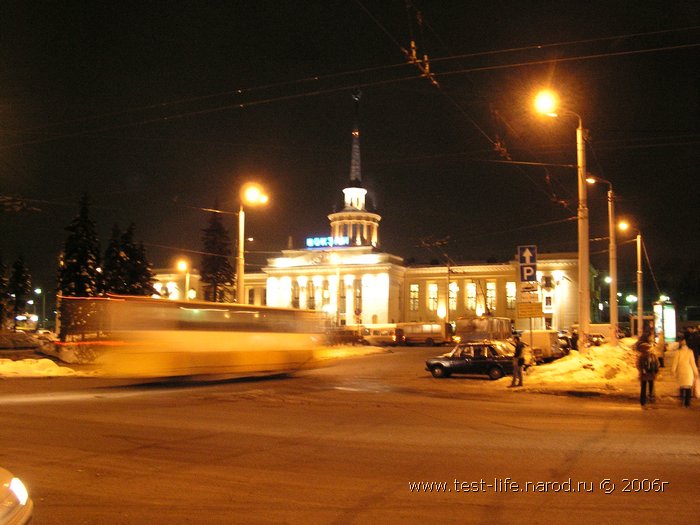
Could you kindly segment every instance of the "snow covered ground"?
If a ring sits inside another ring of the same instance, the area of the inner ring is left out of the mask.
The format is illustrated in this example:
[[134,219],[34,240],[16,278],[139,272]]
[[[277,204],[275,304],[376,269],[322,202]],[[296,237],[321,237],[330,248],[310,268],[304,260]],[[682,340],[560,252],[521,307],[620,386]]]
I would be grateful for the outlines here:
[[551,384],[555,383],[568,384],[584,384],[589,386],[612,387],[621,383],[627,383],[638,380],[638,375],[636,367],[636,352],[631,347],[636,339],[625,339],[616,347],[609,344],[590,347],[584,352],[573,351],[568,355],[552,363],[536,367],[528,372],[528,384]]
[[44,358],[34,359],[27,359],[16,360],[6,359],[0,359],[0,377],[43,377],[74,376],[85,375],[67,367],[60,366],[50,359]]

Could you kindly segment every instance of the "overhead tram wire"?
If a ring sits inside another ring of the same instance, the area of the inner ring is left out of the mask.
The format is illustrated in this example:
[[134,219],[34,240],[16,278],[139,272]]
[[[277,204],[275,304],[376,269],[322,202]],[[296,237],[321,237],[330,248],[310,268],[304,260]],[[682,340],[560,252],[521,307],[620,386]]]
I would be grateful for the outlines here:
[[[391,34],[372,14],[359,0],[355,0],[356,2],[401,51],[407,59],[409,63],[415,65],[420,69],[423,76],[428,78],[431,82],[440,92],[474,127],[492,146],[495,151],[500,155],[508,160],[512,160],[512,158],[501,140],[492,138],[474,118],[450,95],[445,91],[436,79],[436,75],[430,72],[429,66],[428,55],[424,54],[423,62],[419,61],[416,55],[415,43],[411,39],[411,53],[407,52]],[[552,202],[563,204],[566,209],[571,210],[568,200],[561,200],[551,188],[551,178],[549,173],[545,167],[545,176],[550,189],[544,192],[549,197]],[[421,28],[424,19],[421,13],[414,6],[418,23]],[[538,190],[539,186],[533,178],[529,174],[522,172]],[[407,9],[413,6],[410,0],[407,0]],[[409,31],[412,35],[412,27],[409,27]]]
[[465,58],[474,58],[492,55],[513,53],[525,51],[538,50],[551,48],[610,41],[618,41],[622,39],[636,38],[647,36],[657,36],[663,34],[667,34],[700,30],[700,26],[689,26],[689,27],[638,33],[616,35],[612,36],[561,42],[545,44],[538,44],[514,48],[508,48],[500,50],[483,51],[474,53],[470,53],[432,59],[433,62],[437,62],[457,60]]
[[606,58],[620,56],[626,56],[633,55],[693,48],[700,47],[700,43],[692,43],[670,46],[666,46],[625,51],[583,55],[570,57],[554,58],[545,59],[515,63],[501,64],[489,66],[481,66],[477,67],[460,69],[436,74],[439,77],[484,71],[524,67],[536,65],[543,65],[584,60],[589,60]]
[[[239,109],[277,102],[345,91],[353,87],[369,87],[413,80],[426,76],[422,74],[418,76],[402,77],[371,82],[359,83],[354,82],[350,85],[309,92],[238,103],[164,116],[90,130],[86,130],[62,134],[0,146],[0,150],[11,149],[28,145],[39,144],[80,136],[87,135],[148,124],[161,123],[188,117],[214,113],[234,109]],[[672,50],[678,49],[699,47],[700,43],[647,49],[590,55],[533,61],[462,69],[440,73],[435,76],[445,76],[482,71],[494,70],[590,59],[594,59]],[[487,140],[495,147],[496,143],[472,118],[465,114]]]
[[[13,133],[29,133],[66,125],[128,114],[136,112],[167,107],[220,97],[250,93],[275,88],[320,81],[372,72],[404,67],[407,63],[403,62],[395,64],[365,68],[355,70],[324,75],[316,75],[309,77],[245,88],[239,88],[211,94],[202,95],[164,102],[113,112],[83,117],[21,130],[13,130]],[[449,56],[440,58],[433,58],[432,62],[450,61],[465,58],[470,58],[565,46],[614,40],[698,30],[700,26],[690,26],[688,27],[639,33],[617,35],[613,36],[520,47]],[[405,53],[407,52],[366,8],[357,0],[358,4],[379,26],[392,41]],[[429,24],[423,20],[440,41],[441,40]]]
[[361,83],[354,83],[350,86],[343,86],[303,93],[275,97],[247,102],[242,102],[221,106],[166,116],[156,117],[149,119],[117,125],[56,135],[49,137],[4,145],[0,147],[0,151],[29,145],[46,143],[73,137],[82,136],[149,124],[164,123],[185,118],[235,109],[242,109],[267,104],[346,91],[352,87],[363,88],[389,84],[418,79],[422,76],[412,76]]
[[[18,133],[28,133],[70,124],[95,120],[137,112],[225,96],[245,94],[273,88],[318,81],[365,73],[404,67],[406,62],[383,66],[378,66],[333,74],[309,77],[248,88],[241,88],[213,94],[196,96],[169,102],[165,102],[114,112],[65,121],[44,126],[14,131]],[[433,59],[433,62],[516,52],[525,50],[540,49],[586,43],[694,30],[700,29],[700,25],[690,27],[614,36],[582,40],[505,49],[451,56]],[[632,54],[690,47],[695,47],[700,44],[690,44],[679,46],[584,56],[523,63],[472,68],[442,73],[441,76],[455,74],[547,63]],[[93,131],[66,134],[2,146],[1,150],[25,145],[57,140],[64,137],[80,136]],[[162,117],[101,129],[108,130],[150,123],[170,118],[179,118],[180,114],[169,117]],[[366,8],[357,0],[358,4],[379,26],[405,55],[406,51]],[[237,107],[237,104],[201,111],[210,112]],[[372,86],[372,83],[364,83],[363,86]],[[307,96],[313,96],[315,92],[310,92]],[[349,88],[338,88],[342,90]],[[279,99],[268,99],[274,101]]]
[[30,133],[61,126],[119,116],[144,111],[163,108],[227,96],[242,95],[272,89],[314,82],[318,82],[367,73],[403,68],[407,64],[401,63],[371,67],[324,75],[316,75],[304,78],[243,88],[239,88],[211,94],[195,96],[171,101],[163,102],[112,112],[73,119],[20,130],[13,130],[13,133]]

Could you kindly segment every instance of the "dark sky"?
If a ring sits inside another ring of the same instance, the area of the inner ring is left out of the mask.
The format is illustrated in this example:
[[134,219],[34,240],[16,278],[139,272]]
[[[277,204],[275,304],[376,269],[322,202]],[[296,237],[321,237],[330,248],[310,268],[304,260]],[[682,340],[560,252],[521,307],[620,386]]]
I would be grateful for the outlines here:
[[[271,206],[247,214],[247,233],[256,238],[253,249],[262,252],[285,248],[290,235],[298,248],[306,236],[328,235],[328,215],[338,206],[349,172],[354,87],[361,87],[362,178],[382,219],[380,235],[383,250],[423,262],[435,257],[420,241],[449,238],[445,251],[458,260],[508,259],[519,244],[536,244],[541,251],[576,250],[576,222],[560,222],[576,214],[575,171],[569,168],[516,165],[498,161],[575,164],[575,118],[545,119],[531,113],[531,97],[541,85],[554,87],[589,128],[588,171],[611,181],[619,197],[618,212],[640,225],[652,264],[662,267],[672,256],[700,260],[698,196],[700,9],[697,1],[536,2],[508,1],[476,2],[414,1],[408,9],[404,0],[172,2],[2,2],[0,18],[0,195],[21,197],[35,211],[2,211],[0,251],[6,264],[23,254],[37,283],[49,289],[55,277],[57,256],[81,194],[88,191],[104,247],[114,222],[124,227],[133,221],[155,267],[166,267],[187,250],[199,250],[208,215],[197,208],[214,206],[234,212],[240,183],[255,178],[269,187]],[[605,187],[590,188],[591,238],[607,236]],[[408,48],[412,34],[420,54],[427,53],[437,87],[406,61],[401,48]],[[620,246],[621,280],[633,280],[634,246]],[[607,269],[604,240],[591,244],[592,260]],[[233,230],[236,216],[223,219]],[[247,260],[265,261],[260,252]]]

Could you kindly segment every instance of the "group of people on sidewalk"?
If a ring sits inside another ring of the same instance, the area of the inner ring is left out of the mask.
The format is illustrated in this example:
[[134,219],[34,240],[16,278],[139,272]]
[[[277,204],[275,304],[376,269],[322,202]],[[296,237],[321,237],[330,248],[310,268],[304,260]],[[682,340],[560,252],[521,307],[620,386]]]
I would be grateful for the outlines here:
[[[692,396],[700,397],[700,375],[698,371],[700,364],[700,330],[684,332],[677,337],[678,348],[673,357],[671,372],[678,384],[681,403],[683,407],[690,408]],[[653,340],[651,334],[645,332],[636,343],[637,357],[636,366],[639,372],[640,388],[640,403],[643,408],[648,402],[655,402],[654,382],[663,362],[656,353],[660,353],[663,360],[665,346],[663,333],[659,334],[659,341],[656,347],[652,347]]]

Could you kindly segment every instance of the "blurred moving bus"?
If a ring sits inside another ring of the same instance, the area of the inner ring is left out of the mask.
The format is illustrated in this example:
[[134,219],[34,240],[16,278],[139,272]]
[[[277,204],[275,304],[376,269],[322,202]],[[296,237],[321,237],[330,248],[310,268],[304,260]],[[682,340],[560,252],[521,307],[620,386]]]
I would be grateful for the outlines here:
[[396,336],[397,344],[406,346],[415,345],[422,345],[427,346],[442,345],[450,341],[451,337],[451,326],[441,322],[409,322],[405,323],[396,323]]
[[315,349],[325,343],[325,322],[323,314],[312,311],[276,308],[240,304],[181,301],[124,296],[110,296],[106,298],[60,298],[60,332],[59,353],[65,349],[80,357],[83,362],[93,362],[108,375],[120,376],[167,377],[196,376],[210,374],[237,376],[265,375],[287,373],[311,365],[315,358]]

